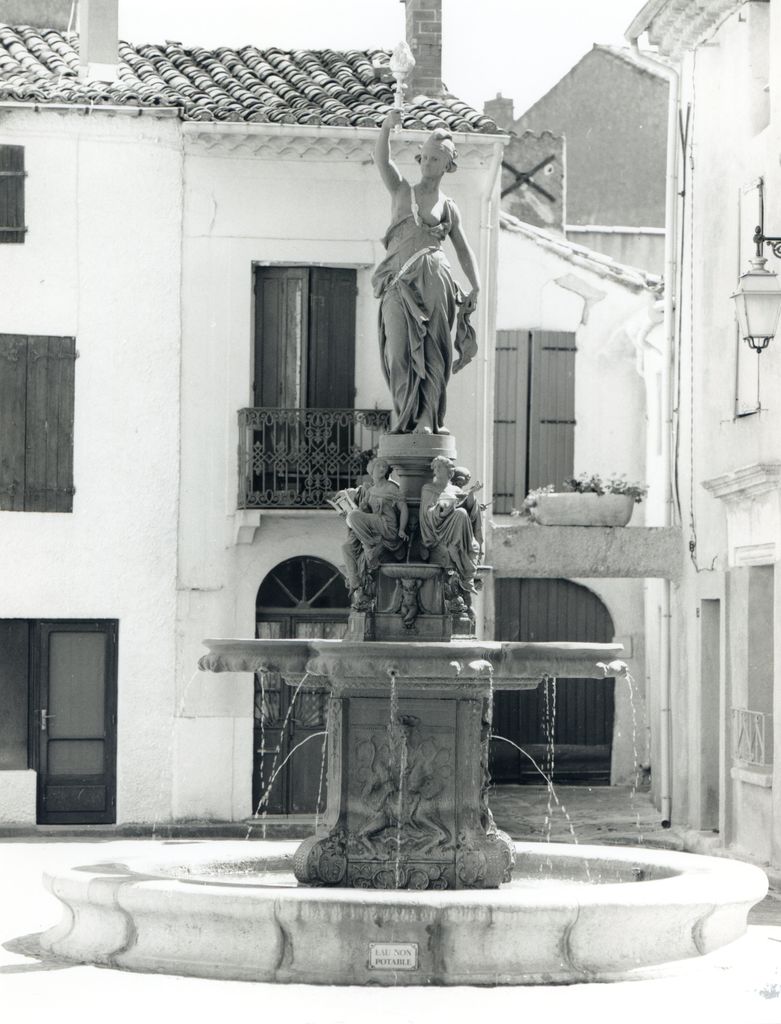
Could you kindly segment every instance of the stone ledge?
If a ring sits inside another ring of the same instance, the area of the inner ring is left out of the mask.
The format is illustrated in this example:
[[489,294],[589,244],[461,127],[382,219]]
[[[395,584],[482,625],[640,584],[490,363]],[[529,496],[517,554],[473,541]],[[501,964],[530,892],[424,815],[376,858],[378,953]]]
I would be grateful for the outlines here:
[[751,766],[740,764],[734,764],[730,770],[730,777],[734,780],[762,788],[772,788],[773,780],[773,776],[772,767],[767,767]]
[[722,500],[736,503],[745,501],[781,488],[781,462],[769,461],[745,466],[701,482],[702,487],[713,496]]
[[676,581],[680,576],[685,555],[681,530],[676,527],[608,527],[541,526],[527,523],[515,517],[506,517],[507,521],[495,520],[488,525],[488,561],[493,565],[495,577],[579,578],[666,578]]

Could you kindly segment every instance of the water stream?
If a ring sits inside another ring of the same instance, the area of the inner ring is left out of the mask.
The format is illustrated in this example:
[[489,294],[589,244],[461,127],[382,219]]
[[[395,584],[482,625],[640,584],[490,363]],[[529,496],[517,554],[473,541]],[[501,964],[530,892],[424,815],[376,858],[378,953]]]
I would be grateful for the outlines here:
[[324,736],[321,752],[321,759],[316,803],[315,808],[315,822],[314,826],[315,834],[317,835],[319,822],[321,801],[326,768],[328,741],[331,729],[331,719],[333,702],[333,698],[329,695],[327,699],[327,706]]
[[[545,781],[548,788],[549,801],[553,801],[564,816],[572,839],[575,845],[579,844],[572,820],[564,804],[560,801],[551,778],[546,774],[532,756],[515,742],[507,738],[492,733],[491,739],[508,743],[526,757]],[[546,815],[546,842],[551,842],[550,829],[547,824],[550,815]],[[584,861],[585,872],[588,881],[592,881],[588,862]]]
[[637,718],[635,696],[634,679],[627,670],[625,676],[628,688],[631,712],[632,733],[633,769],[632,785],[630,792],[630,803],[635,821],[635,825],[638,835],[638,843],[642,845],[644,838],[640,821],[640,814],[636,802],[637,791],[639,786],[640,770],[637,741]]
[[401,748],[399,756],[398,804],[396,814],[396,833],[395,840],[396,852],[394,866],[394,887],[399,890],[401,883],[401,858],[402,836],[403,796],[404,775],[406,770],[407,753],[406,746],[406,736],[399,720],[399,706],[397,688],[397,672],[393,669],[388,669],[390,678],[389,711],[389,754],[392,764],[394,733],[398,734],[401,740]]

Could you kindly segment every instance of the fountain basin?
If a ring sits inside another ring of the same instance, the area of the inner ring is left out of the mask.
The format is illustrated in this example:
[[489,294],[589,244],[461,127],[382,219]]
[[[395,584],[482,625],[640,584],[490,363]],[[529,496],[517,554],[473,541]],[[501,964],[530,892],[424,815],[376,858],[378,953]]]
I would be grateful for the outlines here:
[[329,690],[327,833],[305,839],[297,854],[295,869],[297,880],[313,885],[424,889],[494,888],[509,879],[513,855],[511,840],[494,827],[487,801],[490,729],[494,688],[522,689],[536,686],[546,676],[581,677],[619,675],[627,666],[617,658],[622,645],[478,641],[473,639],[419,642],[313,640],[205,639],[209,652],[200,659],[199,668],[214,672],[277,670],[289,681]]
[[642,967],[705,954],[743,935],[749,908],[765,896],[768,881],[759,869],[739,862],[671,852],[557,844],[515,843],[516,861],[511,883],[495,890],[407,891],[297,887],[293,875],[294,843],[252,842],[168,846],[159,857],[128,859],[120,864],[95,864],[44,876],[47,887],[64,905],[63,921],[42,936],[41,944],[49,953],[73,961],[133,970],[259,982],[359,985],[518,985],[614,980]]
[[536,687],[544,676],[581,677],[616,677],[627,667],[618,659],[623,652],[622,644],[612,644],[457,640],[421,643],[378,641],[370,642],[328,639],[226,639],[204,639],[210,652],[199,659],[199,669],[215,672],[277,671],[292,679],[308,674],[311,686],[327,686],[332,693],[354,691],[358,679],[362,688],[387,690],[390,670],[398,675],[399,685],[412,681],[416,693],[421,687],[451,691],[478,682],[475,692],[487,692],[487,685],[502,689],[524,689]]

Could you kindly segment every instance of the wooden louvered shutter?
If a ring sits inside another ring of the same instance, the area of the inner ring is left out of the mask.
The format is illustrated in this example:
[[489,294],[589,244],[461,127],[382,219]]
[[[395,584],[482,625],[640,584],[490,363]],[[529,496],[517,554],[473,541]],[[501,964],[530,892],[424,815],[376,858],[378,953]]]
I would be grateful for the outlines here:
[[531,334],[531,362],[530,379],[527,486],[529,490],[552,484],[561,489],[562,480],[573,475],[574,467],[575,396],[575,337],[574,333],[533,330]]
[[29,670],[28,666],[29,650],[29,622],[18,619],[0,619],[0,709],[0,771],[11,769],[28,769],[28,708]]
[[25,209],[24,198],[25,192],[24,147],[13,145],[0,145],[0,243],[22,243],[25,239]]
[[255,274],[255,326],[254,401],[257,407],[293,409],[300,407],[306,384],[302,380],[302,354],[308,329],[308,269],[301,267],[257,267]]
[[0,335],[0,510],[11,511],[25,511],[25,459],[27,360],[28,340],[26,336]]
[[494,441],[494,512],[504,514],[520,506],[526,494],[526,456],[528,432],[528,378],[530,333],[525,330],[506,330],[497,332],[495,382]]
[[75,340],[71,338],[33,337],[28,339],[25,466],[26,470],[25,493],[25,511],[71,512],[73,502],[73,445]]
[[309,328],[307,370],[307,408],[352,408],[354,404],[355,388],[355,342],[356,270],[341,268],[311,267],[309,283]]

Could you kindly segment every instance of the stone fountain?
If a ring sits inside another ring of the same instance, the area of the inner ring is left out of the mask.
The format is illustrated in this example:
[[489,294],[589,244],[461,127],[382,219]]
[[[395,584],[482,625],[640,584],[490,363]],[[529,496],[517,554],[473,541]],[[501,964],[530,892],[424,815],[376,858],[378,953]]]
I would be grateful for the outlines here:
[[[43,936],[42,946],[57,957],[123,968],[229,979],[320,984],[435,985],[509,985],[614,980],[642,967],[704,954],[744,934],[748,909],[767,891],[765,874],[748,864],[670,852],[515,842],[495,827],[488,804],[488,748],[494,691],[532,687],[545,677],[622,676],[621,646],[478,641],[471,602],[479,573],[458,575],[451,552],[433,546],[421,560],[420,487],[413,460],[428,460],[434,437],[413,438],[406,456],[402,438],[387,438],[408,515],[403,561],[393,551],[360,551],[347,640],[209,640],[200,666],[209,671],[279,671],[290,685],[328,689],[328,809],[319,830],[300,844],[264,841],[217,843],[168,847],[152,858],[82,867],[45,879],[66,910],[61,923]],[[405,583],[414,595],[403,610]]]
[[399,113],[387,115],[374,159],[402,214],[385,236],[389,254],[374,276],[381,307],[381,361],[394,404],[394,432],[383,436],[368,481],[332,499],[346,519],[345,565],[352,607],[345,640],[209,640],[200,668],[215,672],[278,672],[292,685],[328,690],[328,805],[323,824],[300,845],[259,841],[169,848],[154,858],[81,867],[46,880],[65,908],[62,923],[42,937],[45,950],[68,959],[131,969],[248,980],[331,984],[436,985],[545,983],[611,979],[643,966],[705,953],[744,933],[747,911],[766,892],[766,877],[754,867],[722,860],[658,852],[514,843],[494,825],[488,803],[488,753],[494,691],[534,687],[545,677],[621,676],[619,645],[501,643],[477,640],[474,601],[482,583],[482,507],[468,470],[456,466],[456,440],[442,427],[448,376],[477,351],[469,319],[479,287],[469,244],[456,248],[473,293],[462,296],[443,260],[439,245],[458,218],[451,200],[441,197],[438,180],[457,163],[453,140],[434,133],[423,148],[422,180],[414,194],[390,160],[389,137]]

